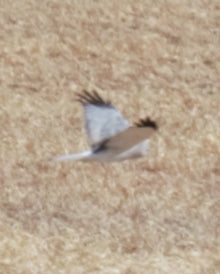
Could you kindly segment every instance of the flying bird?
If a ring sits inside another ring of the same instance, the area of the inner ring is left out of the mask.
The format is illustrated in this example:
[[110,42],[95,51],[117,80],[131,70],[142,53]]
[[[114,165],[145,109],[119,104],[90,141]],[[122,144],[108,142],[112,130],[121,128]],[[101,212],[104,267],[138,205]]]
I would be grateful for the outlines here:
[[122,161],[128,159],[134,159],[146,155],[149,149],[149,138],[158,128],[156,123],[149,118],[141,119],[133,126],[130,126],[127,120],[122,115],[112,104],[110,101],[103,100],[96,91],[90,92],[84,90],[82,93],[78,94],[77,100],[83,105],[84,125],[90,147],[90,150],[89,150],[74,154],[64,155],[49,159],[54,162],[74,160],[106,162]]

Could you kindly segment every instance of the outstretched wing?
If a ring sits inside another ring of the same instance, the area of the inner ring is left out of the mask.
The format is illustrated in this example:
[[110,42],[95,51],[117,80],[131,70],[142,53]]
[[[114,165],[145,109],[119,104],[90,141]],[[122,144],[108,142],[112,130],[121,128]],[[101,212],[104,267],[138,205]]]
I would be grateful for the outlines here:
[[125,151],[147,139],[149,139],[154,132],[158,128],[156,123],[148,118],[146,119],[141,119],[137,124],[136,122],[135,127],[130,127],[114,136],[114,137],[110,138],[104,142],[98,150],[108,150],[116,153],[119,154]]
[[96,91],[89,93],[88,91],[84,90],[82,94],[78,94],[78,101],[83,105],[84,115],[84,122],[86,131],[88,138],[88,142],[93,149],[98,148],[102,142],[114,136],[128,128],[129,124],[127,120],[123,117],[121,113],[114,108],[111,103],[102,99]]

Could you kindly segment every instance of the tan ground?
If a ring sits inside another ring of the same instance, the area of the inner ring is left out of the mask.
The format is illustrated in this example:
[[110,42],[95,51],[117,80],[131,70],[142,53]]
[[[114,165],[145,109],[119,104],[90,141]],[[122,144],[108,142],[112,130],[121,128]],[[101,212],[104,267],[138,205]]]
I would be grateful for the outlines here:
[[[220,274],[220,50],[220,0],[198,0],[136,1],[130,0],[110,1],[65,1],[9,0],[0,2],[0,215],[0,273],[51,273],[164,274]],[[57,164],[46,162],[48,157],[65,153],[81,151],[87,147],[84,133],[81,127],[81,108],[75,101],[75,94],[84,88],[95,88],[106,98],[111,99],[114,103],[131,122],[148,115],[158,122],[160,130],[152,139],[152,148],[148,156],[133,162],[100,165],[95,163],[89,164],[77,162]]]

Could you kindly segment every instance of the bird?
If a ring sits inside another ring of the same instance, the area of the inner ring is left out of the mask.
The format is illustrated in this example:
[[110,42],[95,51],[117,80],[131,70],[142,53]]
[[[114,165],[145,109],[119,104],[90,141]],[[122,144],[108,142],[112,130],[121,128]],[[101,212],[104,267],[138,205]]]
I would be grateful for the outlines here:
[[118,162],[130,159],[135,159],[146,155],[149,149],[149,139],[154,132],[158,129],[157,123],[148,117],[143,119],[141,119],[132,126],[130,126],[128,121],[123,116],[112,104],[110,101],[105,100],[94,90],[91,92],[84,90],[82,92],[77,94],[77,101],[83,106],[84,125],[90,149],[79,153],[57,156],[49,160],[54,162],[67,161],[74,161],[78,160],[83,161],[112,162]]

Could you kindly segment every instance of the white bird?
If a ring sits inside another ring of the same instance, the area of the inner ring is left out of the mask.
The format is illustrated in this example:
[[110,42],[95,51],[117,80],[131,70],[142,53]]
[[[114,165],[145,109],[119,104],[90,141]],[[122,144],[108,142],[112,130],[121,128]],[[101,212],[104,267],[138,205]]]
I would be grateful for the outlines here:
[[122,161],[128,159],[137,158],[147,154],[149,147],[149,138],[157,129],[157,124],[148,118],[139,120],[134,126],[129,126],[128,121],[124,118],[120,112],[116,110],[112,104],[108,101],[104,101],[96,91],[90,93],[84,90],[82,94],[78,94],[78,101],[82,104],[84,113],[84,122],[89,144],[92,149],[75,154],[63,155],[50,159],[55,162],[73,160],[94,161],[105,162]]

